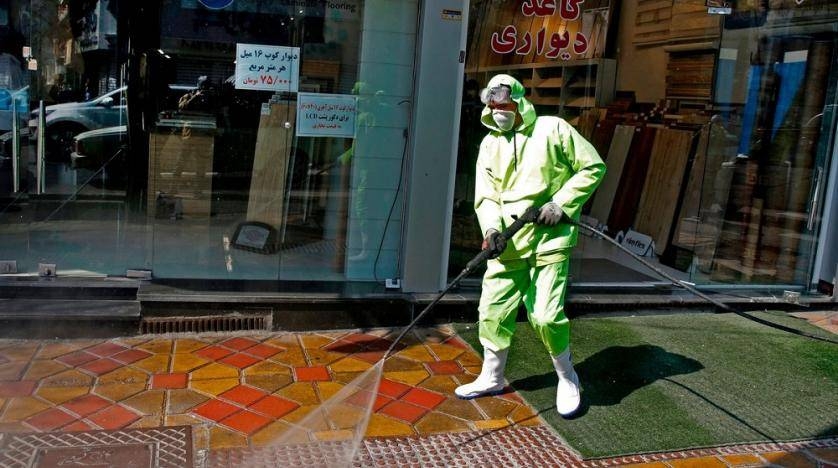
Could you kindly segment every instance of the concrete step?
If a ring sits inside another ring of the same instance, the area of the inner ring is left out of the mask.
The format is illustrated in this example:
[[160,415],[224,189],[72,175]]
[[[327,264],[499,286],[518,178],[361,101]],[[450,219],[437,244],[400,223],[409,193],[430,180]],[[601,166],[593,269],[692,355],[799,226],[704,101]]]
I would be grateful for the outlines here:
[[67,338],[124,336],[137,334],[141,317],[140,303],[136,300],[87,300],[8,298],[0,300],[0,338]]

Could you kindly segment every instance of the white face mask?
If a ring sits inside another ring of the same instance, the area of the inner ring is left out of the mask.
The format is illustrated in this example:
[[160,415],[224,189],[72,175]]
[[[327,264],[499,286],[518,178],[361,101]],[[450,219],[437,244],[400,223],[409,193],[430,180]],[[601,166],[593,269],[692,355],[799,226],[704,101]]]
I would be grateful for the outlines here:
[[511,130],[515,124],[516,116],[516,112],[512,111],[497,110],[493,110],[492,115],[493,119],[496,124],[501,130],[505,132]]

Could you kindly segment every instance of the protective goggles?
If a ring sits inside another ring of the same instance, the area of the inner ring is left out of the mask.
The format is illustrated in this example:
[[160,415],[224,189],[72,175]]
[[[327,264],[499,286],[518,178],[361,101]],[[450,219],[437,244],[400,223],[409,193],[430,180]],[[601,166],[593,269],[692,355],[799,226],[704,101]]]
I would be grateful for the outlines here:
[[508,86],[502,85],[501,85],[490,88],[484,88],[480,93],[481,102],[485,105],[492,107],[507,105],[512,103],[511,94],[511,90]]

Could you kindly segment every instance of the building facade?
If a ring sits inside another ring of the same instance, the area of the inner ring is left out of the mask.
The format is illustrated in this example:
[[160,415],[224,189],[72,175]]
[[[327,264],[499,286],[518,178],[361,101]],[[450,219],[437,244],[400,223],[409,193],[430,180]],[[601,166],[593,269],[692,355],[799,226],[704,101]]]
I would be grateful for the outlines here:
[[[159,282],[185,280],[209,288],[221,283],[381,283],[406,293],[439,291],[479,248],[481,237],[472,209],[474,158],[482,134],[476,93],[494,73],[510,73],[523,80],[538,111],[567,118],[597,146],[609,168],[607,179],[589,204],[583,218],[685,280],[707,287],[766,287],[831,292],[838,261],[835,136],[837,1],[706,2],[702,1],[380,0],[181,0],[146,2],[114,0],[10,0],[0,3],[0,133],[3,137],[0,179],[0,263],[4,278],[53,276],[79,278],[150,277]],[[661,281],[593,236],[583,236],[571,262],[576,285],[651,284]]]

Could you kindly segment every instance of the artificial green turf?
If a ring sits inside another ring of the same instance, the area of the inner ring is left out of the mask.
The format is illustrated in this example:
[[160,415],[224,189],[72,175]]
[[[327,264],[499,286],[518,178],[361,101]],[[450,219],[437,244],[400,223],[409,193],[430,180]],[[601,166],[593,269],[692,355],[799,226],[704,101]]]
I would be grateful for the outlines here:
[[[555,411],[555,373],[545,349],[527,323],[519,323],[507,364],[506,379],[571,446],[588,458],[752,442],[797,440],[838,435],[838,345],[808,339],[760,325],[733,314],[709,314],[687,313],[670,315],[643,315],[631,317],[581,317],[571,320],[571,347],[576,368],[583,385],[583,406],[576,418],[565,420]],[[816,334],[828,334],[803,321],[778,312],[762,312],[754,315]],[[457,332],[477,350],[481,351],[474,324],[456,324]]]

